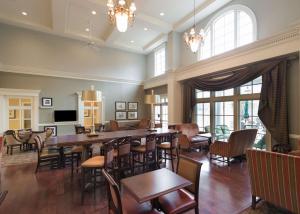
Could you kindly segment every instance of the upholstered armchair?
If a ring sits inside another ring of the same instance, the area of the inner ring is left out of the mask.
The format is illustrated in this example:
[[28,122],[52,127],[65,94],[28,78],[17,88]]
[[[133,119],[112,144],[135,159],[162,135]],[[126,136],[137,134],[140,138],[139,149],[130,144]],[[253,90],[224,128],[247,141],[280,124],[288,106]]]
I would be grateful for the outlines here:
[[145,119],[141,119],[137,127],[139,129],[149,129],[150,127],[150,119],[149,119],[143,118]]
[[234,157],[238,157],[244,155],[247,149],[252,147],[254,143],[256,137],[257,131],[257,129],[248,129],[244,130],[241,130],[232,132],[227,142],[221,141],[215,141],[210,147],[210,159],[220,160],[219,159],[218,157],[225,158],[227,158],[227,162],[229,166],[230,162],[230,159]]
[[209,145],[208,138],[200,136],[199,133],[199,129],[197,124],[193,123],[189,123],[185,124],[180,124],[175,126],[175,129],[179,131],[178,140],[180,149],[190,150],[193,149],[201,149],[203,145],[204,146],[208,146]]
[[22,148],[23,142],[19,141],[16,137],[15,132],[13,130],[9,130],[4,133],[4,145],[8,146],[7,147],[7,154],[9,154],[9,149],[10,151],[10,155],[14,154],[13,153],[13,148],[15,147],[19,147],[21,152]]
[[270,152],[252,149],[248,149],[246,153],[251,186],[252,200],[252,208],[255,209],[257,202],[258,198],[269,202],[279,207],[285,208],[293,213],[300,213],[300,178],[299,174],[300,170],[300,157],[292,155],[283,154],[275,152]]

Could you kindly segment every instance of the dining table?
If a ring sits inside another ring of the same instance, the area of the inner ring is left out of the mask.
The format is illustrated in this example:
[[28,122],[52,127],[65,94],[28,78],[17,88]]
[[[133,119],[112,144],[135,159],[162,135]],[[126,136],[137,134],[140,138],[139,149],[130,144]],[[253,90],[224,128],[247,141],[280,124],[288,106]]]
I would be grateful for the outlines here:
[[192,185],[192,182],[166,168],[162,168],[142,174],[126,178],[121,180],[122,190],[126,190],[138,203],[144,203],[150,200],[155,207],[158,197],[169,193],[188,186]]
[[150,134],[154,134],[158,137],[164,137],[169,136],[178,132],[177,130],[164,128],[157,128],[155,129],[143,129],[127,130],[123,130],[107,132],[97,132],[96,135],[82,134],[64,135],[52,137],[46,140],[45,145],[49,147],[54,146],[59,147],[63,156],[63,148],[72,146],[79,145],[83,146],[82,161],[88,159],[89,155],[89,149],[92,144],[100,143],[104,143],[109,141],[113,139],[125,137],[131,137],[135,139],[143,138]]

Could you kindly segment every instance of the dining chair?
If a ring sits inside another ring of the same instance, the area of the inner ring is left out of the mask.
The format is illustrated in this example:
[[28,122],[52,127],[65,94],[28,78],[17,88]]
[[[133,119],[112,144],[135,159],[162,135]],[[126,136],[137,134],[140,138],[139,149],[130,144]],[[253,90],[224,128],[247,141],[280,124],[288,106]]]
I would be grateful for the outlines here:
[[116,140],[114,147],[114,156],[115,162],[114,167],[116,178],[119,181],[122,176],[124,176],[127,171],[130,171],[130,174],[133,175],[133,165],[131,151],[131,137],[123,137],[125,138],[120,138]]
[[22,151],[23,143],[23,142],[17,139],[15,133],[15,131],[13,130],[9,130],[4,133],[4,141],[3,141],[7,148],[7,154],[13,155],[11,154],[13,154],[13,150],[15,147],[19,147],[20,151]]
[[[134,168],[137,167],[143,167],[143,172],[145,172],[146,167],[150,168],[151,165],[155,165],[155,169],[156,168],[158,167],[157,162],[156,153],[157,155],[156,146],[156,136],[155,134],[151,134],[146,136],[146,141],[145,145],[143,145],[135,146],[131,148],[133,161],[133,175],[134,173]],[[134,165],[137,164],[137,166]]]
[[178,139],[178,135],[176,134],[170,134],[172,135],[164,136],[160,137],[160,138],[157,145],[157,151],[158,163],[161,163],[163,159],[166,164],[167,159],[168,160],[172,161],[171,162],[172,171],[174,171],[174,160],[179,157]]
[[[34,139],[37,151],[38,156],[38,160],[35,172],[36,174],[38,171],[39,167],[44,166],[48,166],[50,165],[52,169],[54,166],[58,167],[60,163],[60,154],[58,150],[46,149],[44,147],[42,139],[40,135],[36,135]],[[44,164],[42,166],[42,163],[46,163]]]
[[102,169],[102,174],[104,175],[106,182],[107,180],[107,185],[108,203],[109,213],[116,214],[133,214],[131,213],[140,214],[159,214],[160,212],[155,209],[152,208],[151,203],[147,202],[146,202],[142,204],[137,203],[134,199],[129,196],[125,197],[121,197],[120,191],[119,187],[111,175],[104,169]]
[[200,213],[199,212],[199,203],[198,205],[199,197],[199,192],[200,174],[202,163],[199,162],[184,156],[179,156],[177,167],[177,174],[192,182],[192,185],[187,187],[167,194],[159,197],[158,201],[163,211],[168,214],[176,214],[183,213],[190,210],[194,209],[196,214]]
[[150,119],[144,118],[142,119],[141,119],[137,127],[139,129],[149,129],[150,127],[150,121],[151,123]]
[[[113,146],[115,142],[115,139],[112,140],[104,144],[102,149],[104,154],[102,155],[95,156],[88,159],[81,164],[81,172],[82,176],[81,187],[81,202],[83,205],[84,199],[84,194],[85,190],[86,182],[92,182],[94,187],[94,200],[95,198],[96,186],[97,180],[97,176],[99,176],[100,175],[97,170],[105,169],[109,170],[113,173],[114,173],[113,168],[114,154],[114,150]],[[89,176],[86,178],[87,174]]]

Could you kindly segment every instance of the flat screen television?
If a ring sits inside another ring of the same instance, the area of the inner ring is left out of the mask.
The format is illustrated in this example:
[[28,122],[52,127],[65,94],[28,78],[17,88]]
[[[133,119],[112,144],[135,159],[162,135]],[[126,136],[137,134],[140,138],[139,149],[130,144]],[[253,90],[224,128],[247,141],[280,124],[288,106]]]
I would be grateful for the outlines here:
[[70,122],[77,121],[77,114],[76,110],[55,110],[54,113],[54,121],[57,122]]

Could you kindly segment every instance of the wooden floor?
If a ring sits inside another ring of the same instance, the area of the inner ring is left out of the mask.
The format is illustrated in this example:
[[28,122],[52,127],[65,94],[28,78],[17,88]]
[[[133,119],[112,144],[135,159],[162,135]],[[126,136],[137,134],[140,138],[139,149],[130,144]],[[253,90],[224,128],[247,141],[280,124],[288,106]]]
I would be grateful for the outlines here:
[[[86,194],[84,206],[80,204],[80,199],[79,176],[76,175],[72,182],[69,168],[57,170],[51,170],[45,169],[37,174],[34,173],[35,165],[28,164],[23,166],[6,167],[1,169],[1,189],[10,191],[0,208],[0,213],[15,214],[21,214],[66,213],[107,213],[106,187],[97,188],[96,201],[93,198],[93,194],[89,193]],[[249,181],[246,162],[241,163],[237,162],[233,163],[229,167],[221,163],[210,163],[206,153],[192,152],[187,155],[203,163],[200,179],[200,213],[205,214],[216,214],[220,213],[225,214],[239,213],[251,204],[250,186]]]

